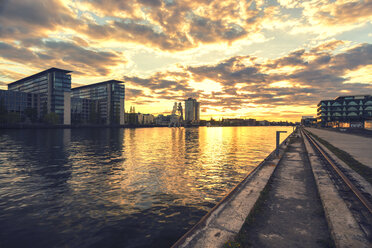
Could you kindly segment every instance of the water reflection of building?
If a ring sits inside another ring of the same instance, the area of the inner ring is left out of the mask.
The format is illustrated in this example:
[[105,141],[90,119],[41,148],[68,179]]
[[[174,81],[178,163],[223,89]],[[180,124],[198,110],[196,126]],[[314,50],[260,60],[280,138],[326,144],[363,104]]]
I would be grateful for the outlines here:
[[199,128],[185,128],[185,156],[195,156],[199,154]]
[[[64,186],[71,175],[71,171],[68,165],[70,152],[69,148],[71,137],[71,129],[21,129],[19,130],[8,130],[6,133],[6,139],[3,139],[0,149],[3,153],[2,158],[9,162],[7,166],[14,168],[22,168],[22,173],[17,176],[33,179],[28,182],[30,183],[25,183],[24,191],[31,190],[35,190],[35,188],[31,188],[36,184],[38,189],[42,189],[41,185],[53,185],[53,187]],[[15,156],[18,158],[14,160],[9,160],[10,156]],[[7,152],[8,148],[12,153]],[[20,148],[15,150],[15,147]]]
[[[38,94],[40,104],[31,105],[32,108],[36,109],[38,115],[42,117],[47,114],[54,113],[58,115],[58,124],[70,124],[70,100],[71,78],[71,71],[55,68],[51,68],[46,70],[8,84],[8,91],[18,91],[28,93]],[[32,95],[27,95],[27,98],[32,98]]]
[[81,118],[73,121],[91,122],[102,124],[117,124],[124,125],[124,110],[125,88],[122,81],[112,80],[103,82],[84,86],[83,86],[72,89],[72,112],[74,117]]
[[188,123],[199,123],[200,119],[200,104],[196,99],[188,98],[189,99],[185,100],[185,122]]

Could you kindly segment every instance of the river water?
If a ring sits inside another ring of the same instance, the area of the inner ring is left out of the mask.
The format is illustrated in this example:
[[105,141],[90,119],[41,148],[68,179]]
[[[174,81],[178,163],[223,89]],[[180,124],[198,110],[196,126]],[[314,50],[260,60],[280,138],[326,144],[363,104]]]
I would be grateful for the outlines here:
[[275,148],[275,130],[284,130],[289,132],[282,135],[282,140],[292,131],[292,127],[202,127],[189,128],[81,129],[0,130],[0,247],[169,247],[217,203],[222,197]]

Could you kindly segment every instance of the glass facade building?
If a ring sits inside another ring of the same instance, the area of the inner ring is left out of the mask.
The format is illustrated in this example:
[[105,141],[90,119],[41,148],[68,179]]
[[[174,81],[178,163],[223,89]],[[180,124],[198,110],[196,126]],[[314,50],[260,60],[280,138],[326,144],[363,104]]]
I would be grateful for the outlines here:
[[[110,80],[108,81],[102,82],[85,86],[78,87],[72,89],[72,103],[71,107],[73,116],[81,116],[83,122],[87,122],[91,119],[95,119],[95,122],[101,124],[117,124],[124,125],[124,110],[125,88],[123,82],[115,80]],[[88,103],[78,99],[86,99],[93,100]]]
[[97,123],[99,122],[98,118],[98,114],[97,110],[98,106],[98,101],[85,98],[81,98],[73,97],[71,99],[71,123],[74,124],[82,124]]
[[199,123],[200,119],[200,103],[195,100],[197,99],[187,98],[189,99],[185,100],[185,122],[188,123]]
[[112,80],[71,89],[71,71],[55,68],[51,68],[46,70],[8,84],[8,90],[0,90],[0,108],[1,120],[8,120],[12,117],[13,123],[23,123],[27,120],[26,116],[32,116],[32,122],[46,122],[52,124],[58,124],[71,125],[71,118],[74,124],[124,124],[124,110],[125,88],[124,84],[120,81]]
[[41,117],[42,117],[50,113],[56,113],[58,116],[58,123],[68,125],[70,124],[71,114],[70,100],[71,88],[71,71],[55,68],[52,68],[8,84],[8,91],[17,91],[21,92],[38,94],[40,102],[37,111]]
[[363,127],[372,120],[372,95],[360,95],[358,96],[340,96],[333,100],[323,100],[318,103],[317,114],[317,120],[320,125],[324,127]]
[[[39,118],[37,111],[40,105],[40,94],[35,94],[15,91],[7,90],[0,90],[0,109],[7,113],[11,112],[17,114],[20,120],[24,120],[28,117],[33,118]],[[33,116],[26,116],[32,113],[36,114]]]

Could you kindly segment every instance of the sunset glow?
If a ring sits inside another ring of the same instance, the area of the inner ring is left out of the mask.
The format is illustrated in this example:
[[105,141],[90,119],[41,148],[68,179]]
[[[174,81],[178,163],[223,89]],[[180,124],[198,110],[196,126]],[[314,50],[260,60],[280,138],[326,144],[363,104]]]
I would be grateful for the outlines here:
[[316,115],[316,104],[323,99],[332,99],[341,95],[372,94],[372,0],[358,1],[351,0],[329,1],[310,0],[306,1],[278,0],[274,1],[217,0],[213,1],[173,0],[136,0],[130,1],[104,0],[13,0],[0,3],[0,89],[6,89],[8,83],[52,67],[72,70],[72,83],[74,87],[111,79],[122,80],[126,85],[126,112],[133,105],[138,112],[158,114],[171,112],[173,103],[193,97],[201,103],[201,119],[229,117],[298,121],[303,116]]

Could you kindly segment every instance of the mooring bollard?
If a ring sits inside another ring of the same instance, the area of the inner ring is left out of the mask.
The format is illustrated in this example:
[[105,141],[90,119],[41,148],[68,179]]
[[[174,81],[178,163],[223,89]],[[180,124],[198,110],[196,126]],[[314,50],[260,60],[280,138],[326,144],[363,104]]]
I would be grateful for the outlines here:
[[276,131],[276,156],[279,156],[279,152],[280,138],[280,133],[287,133],[287,131]]

